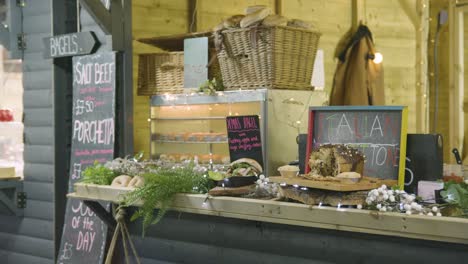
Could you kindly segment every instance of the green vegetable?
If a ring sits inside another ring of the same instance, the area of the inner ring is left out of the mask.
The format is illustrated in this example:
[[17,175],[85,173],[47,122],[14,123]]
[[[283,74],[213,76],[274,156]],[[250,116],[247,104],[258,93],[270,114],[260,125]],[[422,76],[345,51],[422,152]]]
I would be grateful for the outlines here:
[[90,166],[85,169],[82,173],[83,177],[81,181],[82,183],[91,184],[106,185],[110,185],[112,182],[114,178],[118,176],[117,173],[112,170],[108,168],[104,167],[104,165],[100,164],[96,161],[93,166]]
[[457,183],[453,181],[448,182],[444,183],[444,189],[440,193],[442,197],[448,204],[444,206],[443,211],[444,215],[456,216],[463,217],[468,217],[468,186],[465,182]]
[[224,91],[225,88],[224,87],[221,81],[217,80],[215,79],[217,78],[213,78],[210,82],[210,80],[208,80],[199,87],[199,92],[201,92],[210,95],[215,95],[216,93],[216,91]]
[[215,181],[219,181],[224,179],[225,176],[221,173],[219,172],[209,171],[208,174],[209,178]]
[[[126,195],[120,206],[125,207],[136,205],[142,202],[141,206],[130,219],[133,221],[142,217],[143,231],[143,237],[149,225],[158,223],[169,209],[174,198],[177,193],[207,193],[212,186],[212,181],[207,177],[201,174],[193,172],[193,164],[185,168],[176,168],[174,169],[160,168],[156,172],[143,174],[145,181],[145,185],[134,190]],[[158,213],[154,216],[155,205],[159,207]]]

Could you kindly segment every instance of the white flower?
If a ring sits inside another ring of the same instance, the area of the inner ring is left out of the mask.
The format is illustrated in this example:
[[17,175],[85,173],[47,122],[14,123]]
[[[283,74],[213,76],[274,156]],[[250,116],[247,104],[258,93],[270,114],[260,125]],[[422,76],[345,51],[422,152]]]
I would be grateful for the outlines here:
[[372,202],[376,199],[372,196],[371,196],[367,198]]
[[411,215],[413,213],[410,211],[406,211],[407,216],[408,215]]
[[392,190],[388,190],[387,193],[390,197],[391,196],[394,194],[394,191]]
[[372,190],[370,194],[374,196],[378,196],[379,195],[379,191],[375,189],[373,190]]
[[415,196],[413,195],[408,195],[407,197],[406,195],[406,200],[409,202],[411,202],[415,200]]
[[382,207],[382,205],[381,204],[377,204],[376,208],[379,209],[383,208]]
[[258,177],[262,180],[265,179],[265,176],[263,174]]
[[419,205],[415,202],[412,202],[411,204],[411,208],[414,209],[418,209]]
[[390,202],[395,202],[395,196],[391,195],[390,196],[389,198]]
[[407,204],[404,204],[403,208],[407,211],[410,211],[411,209],[411,205]]
[[261,182],[259,185],[260,188],[263,188],[264,186],[263,182],[262,184]]
[[440,213],[438,213],[435,215],[439,217],[443,215],[439,212]]
[[380,210],[380,211],[385,212],[387,211],[387,209],[384,205]]
[[438,212],[438,208],[435,206],[432,207],[432,212],[437,213]]
[[420,212],[419,215],[424,215],[424,213],[422,212]]
[[427,216],[433,216],[433,214],[434,213],[431,212],[427,213]]
[[357,207],[357,209],[362,209],[362,205],[360,204],[358,204]]
[[262,183],[262,179],[261,181],[260,179],[256,181],[257,184],[261,184]]
[[400,190],[395,190],[395,194],[400,194]]
[[384,201],[385,200],[389,199],[389,195],[388,194],[384,194],[383,197]]
[[265,178],[264,181],[264,182],[268,183],[269,182],[269,178]]
[[385,184],[380,187],[384,190],[388,189],[387,188],[387,186]]

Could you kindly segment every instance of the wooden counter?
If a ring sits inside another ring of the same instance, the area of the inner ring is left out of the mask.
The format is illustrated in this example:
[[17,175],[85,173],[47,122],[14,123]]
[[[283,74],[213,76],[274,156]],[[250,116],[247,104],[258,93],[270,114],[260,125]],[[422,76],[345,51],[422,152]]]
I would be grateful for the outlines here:
[[[358,232],[381,235],[402,237],[455,243],[468,244],[468,219],[445,217],[410,215],[398,213],[384,213],[375,211],[352,209],[339,209],[332,207],[326,207],[310,206],[302,204],[264,200],[229,197],[209,197],[205,195],[191,194],[178,194],[175,199],[172,209],[177,211],[198,214],[218,216],[300,226]],[[75,184],[75,193],[70,193],[67,197],[95,201],[107,201],[117,203],[121,200],[122,196],[132,189],[106,186]]]

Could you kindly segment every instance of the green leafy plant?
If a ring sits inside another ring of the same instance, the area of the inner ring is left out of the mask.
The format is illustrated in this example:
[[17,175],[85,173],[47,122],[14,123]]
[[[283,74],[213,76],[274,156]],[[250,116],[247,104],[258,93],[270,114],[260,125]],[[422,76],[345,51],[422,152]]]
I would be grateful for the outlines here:
[[211,79],[213,80],[208,80],[199,87],[199,92],[201,92],[210,95],[215,95],[217,91],[224,91],[225,88],[224,87],[223,83],[215,78]]
[[[145,185],[134,190],[126,195],[120,206],[125,207],[136,205],[143,203],[131,218],[131,222],[142,217],[143,231],[143,237],[147,228],[152,224],[158,223],[163,217],[168,210],[174,198],[177,193],[206,193],[212,186],[212,181],[205,175],[193,172],[193,165],[182,168],[159,168],[156,172],[143,174],[145,181]],[[156,206],[160,208],[155,217],[154,210]]]
[[118,176],[117,173],[101,164],[100,164],[96,161],[93,165],[86,168],[82,173],[83,177],[81,181],[82,183],[91,184],[106,185],[110,185],[112,182],[114,178]]
[[449,181],[444,184],[444,189],[440,193],[443,199],[446,201],[453,212],[453,214],[466,217],[468,216],[468,186],[465,182],[457,183],[453,181]]

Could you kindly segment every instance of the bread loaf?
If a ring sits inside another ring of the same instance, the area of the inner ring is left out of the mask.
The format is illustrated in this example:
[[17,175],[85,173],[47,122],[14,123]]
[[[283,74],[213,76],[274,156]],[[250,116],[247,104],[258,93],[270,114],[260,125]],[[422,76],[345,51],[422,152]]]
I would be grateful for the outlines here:
[[262,25],[267,26],[286,26],[288,22],[288,19],[280,15],[270,15],[264,19],[262,23]]
[[329,144],[328,145],[324,145],[311,153],[309,161],[310,173],[311,175],[330,176],[334,177],[343,172],[355,172],[362,175],[364,167],[364,155],[356,149],[340,144],[335,145]]
[[259,23],[269,15],[270,15],[271,11],[271,9],[269,8],[262,8],[264,9],[260,9],[257,11],[245,16],[240,22],[240,26],[241,28],[245,28],[251,26],[256,23]]
[[264,9],[268,8],[267,6],[263,5],[256,5],[254,6],[248,6],[245,10],[245,14],[248,15],[249,15],[262,9]]
[[115,178],[114,178],[111,184],[111,186],[118,187],[127,187],[129,183],[132,179],[133,178],[127,175],[121,175]]
[[235,15],[228,18],[229,19],[224,20],[223,24],[224,28],[238,28],[240,25],[241,20],[246,16],[244,15]]
[[287,26],[299,28],[310,29],[313,27],[311,23],[301,20],[297,19],[293,19],[289,21],[288,20]]

